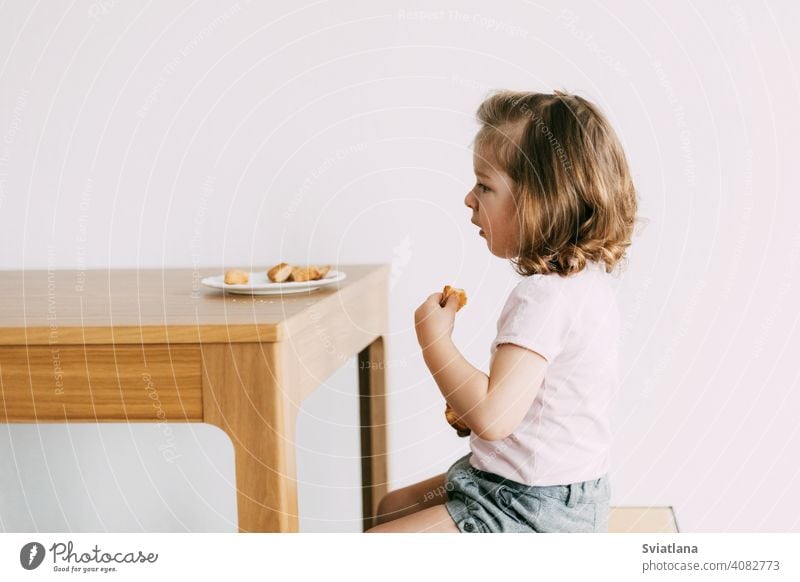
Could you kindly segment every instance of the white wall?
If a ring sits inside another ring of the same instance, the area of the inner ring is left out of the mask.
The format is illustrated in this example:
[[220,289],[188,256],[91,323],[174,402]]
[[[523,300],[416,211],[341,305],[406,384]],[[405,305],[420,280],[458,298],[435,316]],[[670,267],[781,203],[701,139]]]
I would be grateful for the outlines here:
[[[800,444],[796,358],[800,343],[796,329],[800,231],[794,223],[800,207],[795,160],[799,146],[797,40],[790,27],[800,17],[796,3],[696,3],[454,2],[398,6],[372,2],[142,3],[96,0],[61,6],[6,2],[0,22],[0,269],[240,265],[288,262],[391,262],[390,407],[391,486],[399,487],[444,471],[468,446],[443,422],[443,401],[418,354],[412,312],[425,297],[450,282],[469,291],[469,306],[459,314],[454,338],[468,359],[485,370],[497,315],[516,277],[507,263],[489,255],[462,201],[472,182],[469,143],[476,129],[473,113],[489,88],[573,91],[598,103],[607,113],[626,147],[648,226],[638,233],[618,289],[624,321],[621,398],[614,414],[617,437],[613,454],[612,505],[674,505],[683,531],[800,531],[800,476],[791,456]],[[324,511],[326,495],[341,494],[336,480],[300,492]],[[354,393],[355,371],[332,376],[329,393]],[[301,452],[301,478],[326,474],[312,452]],[[325,423],[304,426],[307,442],[323,442]],[[325,515],[316,511],[306,530],[325,529]],[[357,432],[337,436],[357,455]],[[351,507],[358,509],[358,491],[352,488]],[[351,485],[359,477],[346,465]]]

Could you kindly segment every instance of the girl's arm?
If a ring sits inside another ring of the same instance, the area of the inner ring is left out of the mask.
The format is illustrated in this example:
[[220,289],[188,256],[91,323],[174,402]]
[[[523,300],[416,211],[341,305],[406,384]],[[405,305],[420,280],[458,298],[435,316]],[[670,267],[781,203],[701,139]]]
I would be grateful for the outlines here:
[[470,364],[463,356],[449,337],[443,337],[423,348],[423,357],[443,396],[457,414],[478,437],[487,440],[496,440],[508,437],[524,417],[534,400],[544,377],[547,360],[534,351],[509,343],[500,344],[495,353],[488,376]]
[[488,392],[489,378],[485,373],[471,365],[463,356],[448,336],[422,349],[423,358],[447,403],[449,403],[453,410],[476,435],[481,436],[479,428],[478,415],[478,406],[483,400]]

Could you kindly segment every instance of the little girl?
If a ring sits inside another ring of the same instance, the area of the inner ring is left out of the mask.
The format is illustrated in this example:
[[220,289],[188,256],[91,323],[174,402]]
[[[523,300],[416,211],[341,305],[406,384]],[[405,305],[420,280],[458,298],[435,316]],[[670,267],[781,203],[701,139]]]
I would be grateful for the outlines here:
[[618,356],[620,317],[610,276],[630,245],[638,205],[625,154],[614,131],[597,107],[581,97],[557,91],[553,94],[501,91],[486,98],[476,113],[482,126],[476,136],[473,160],[477,182],[464,200],[492,255],[509,259],[522,278],[511,291],[498,320],[488,376],[465,360],[451,340],[457,304],[455,295],[440,307],[441,293],[433,293],[415,312],[416,331],[425,361],[449,407],[470,430],[470,451],[442,474],[387,494],[378,506],[377,526],[368,531],[453,532],[606,532],[608,527],[609,499],[610,408],[618,387]]

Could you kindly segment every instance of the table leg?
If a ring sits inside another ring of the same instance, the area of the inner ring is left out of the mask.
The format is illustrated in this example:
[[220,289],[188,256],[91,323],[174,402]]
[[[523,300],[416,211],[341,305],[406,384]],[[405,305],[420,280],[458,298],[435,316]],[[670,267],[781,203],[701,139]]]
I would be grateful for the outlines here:
[[363,531],[375,526],[374,517],[377,513],[378,502],[387,491],[386,387],[386,367],[384,343],[383,337],[379,337],[358,354],[361,438]]
[[234,446],[239,527],[239,532],[295,532],[299,530],[296,475],[295,442],[296,415],[299,404],[286,393],[278,343],[251,344],[202,344],[203,376],[203,402],[204,422],[218,426],[228,434]]

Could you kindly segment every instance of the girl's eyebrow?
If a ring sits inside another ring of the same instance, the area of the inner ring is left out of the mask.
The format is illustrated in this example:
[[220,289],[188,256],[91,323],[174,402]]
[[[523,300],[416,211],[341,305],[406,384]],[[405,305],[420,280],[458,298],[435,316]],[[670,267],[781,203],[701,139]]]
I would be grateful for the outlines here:
[[475,170],[476,175],[486,178],[490,178],[491,177],[481,171]]

